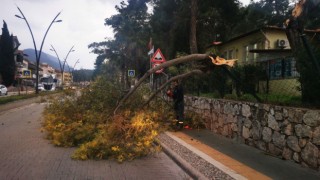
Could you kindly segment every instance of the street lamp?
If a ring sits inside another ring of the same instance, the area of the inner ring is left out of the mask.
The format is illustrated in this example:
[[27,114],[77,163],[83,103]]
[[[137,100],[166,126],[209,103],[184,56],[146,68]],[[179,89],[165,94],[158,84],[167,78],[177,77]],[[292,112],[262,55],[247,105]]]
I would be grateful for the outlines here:
[[56,20],[61,13],[61,12],[58,13],[51,22],[47,29],[43,38],[41,44],[39,52],[38,52],[35,41],[34,36],[28,21],[26,17],[24,15],[20,8],[17,6],[18,9],[21,14],[21,16],[17,15],[14,15],[18,18],[23,19],[26,23],[31,34],[32,40],[33,40],[33,44],[35,49],[36,61],[36,94],[40,93],[39,92],[38,88],[39,80],[39,69],[40,59],[44,42],[50,28],[51,28],[52,24],[58,22],[62,22],[62,20]]
[[70,53],[76,51],[72,49],[75,47],[73,46],[75,45],[73,45],[67,54],[63,62],[63,64],[61,64],[61,62],[57,52],[53,46],[51,44],[51,48],[53,48],[49,50],[54,51],[58,59],[59,63],[62,76],[62,87],[63,89],[64,77],[64,69],[66,62],[67,64],[67,59]]

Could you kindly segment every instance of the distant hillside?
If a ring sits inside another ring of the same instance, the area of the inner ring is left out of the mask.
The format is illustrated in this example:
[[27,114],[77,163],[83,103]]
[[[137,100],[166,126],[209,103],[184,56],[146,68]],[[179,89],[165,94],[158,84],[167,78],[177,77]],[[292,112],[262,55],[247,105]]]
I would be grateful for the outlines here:
[[[55,69],[60,70],[60,66],[57,57],[53,56],[42,51],[40,59],[40,63],[46,63],[53,67]],[[30,49],[25,49],[23,50],[24,54],[28,54],[27,59],[36,64],[36,58],[34,49],[28,48]],[[70,71],[66,63],[64,70],[66,72]],[[70,69],[71,70],[72,70],[71,66]],[[64,63],[62,62],[61,62],[62,64]]]

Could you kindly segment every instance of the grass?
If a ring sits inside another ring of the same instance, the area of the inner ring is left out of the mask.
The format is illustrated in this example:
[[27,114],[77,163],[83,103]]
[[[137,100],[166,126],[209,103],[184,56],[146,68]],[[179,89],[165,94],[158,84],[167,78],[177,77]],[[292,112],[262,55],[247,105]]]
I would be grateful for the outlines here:
[[[258,98],[259,96],[263,102],[264,103],[280,105],[293,106],[299,106],[297,107],[303,106],[301,99],[301,96],[295,96],[276,94],[257,94]],[[258,102],[251,94],[244,94],[240,97],[238,97],[234,94],[226,94],[224,98],[223,99],[226,99],[239,101]],[[200,96],[202,97],[222,99],[219,95],[220,94],[214,93],[201,93]]]
[[40,96],[43,96],[52,94],[60,92],[61,91],[54,91],[50,92],[40,92],[38,95],[34,93],[30,94],[24,94],[8,96],[4,97],[0,97],[0,105],[6,104],[12,102],[16,101],[21,100],[32,98]]

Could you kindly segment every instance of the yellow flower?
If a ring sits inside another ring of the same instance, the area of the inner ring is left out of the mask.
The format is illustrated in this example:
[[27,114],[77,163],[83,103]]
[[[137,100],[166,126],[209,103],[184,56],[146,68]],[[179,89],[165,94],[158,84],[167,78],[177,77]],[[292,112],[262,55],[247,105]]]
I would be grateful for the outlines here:
[[151,134],[152,132],[152,136],[157,136],[158,134],[158,132],[154,130],[152,130]]
[[123,162],[124,158],[124,156],[123,155],[119,155],[117,159],[119,163],[120,162]]
[[112,152],[113,151],[117,152],[121,150],[120,149],[119,146],[112,146],[111,150],[112,148]]
[[144,145],[148,147],[150,145],[150,141],[146,141],[145,140]]
[[93,140],[91,143],[91,145],[92,147],[96,147],[98,144],[97,140]]

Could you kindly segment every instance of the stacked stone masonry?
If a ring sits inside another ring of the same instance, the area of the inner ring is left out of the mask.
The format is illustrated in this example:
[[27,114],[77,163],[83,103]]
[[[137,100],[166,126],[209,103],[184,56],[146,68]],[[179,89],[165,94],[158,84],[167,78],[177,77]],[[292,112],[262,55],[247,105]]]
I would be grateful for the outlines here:
[[288,160],[292,160],[306,167],[319,170],[320,164],[320,111],[316,110],[278,106],[265,104],[216,99],[212,99],[200,97],[185,96],[185,106],[187,111],[197,112],[203,119],[207,128],[217,134],[230,138],[235,139],[246,144],[257,148],[278,157]]

